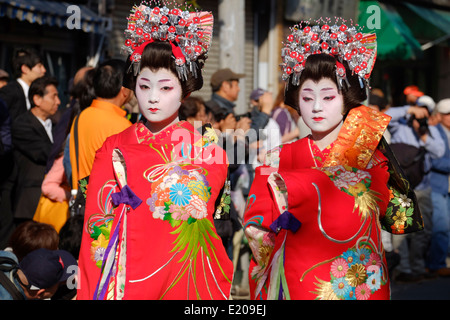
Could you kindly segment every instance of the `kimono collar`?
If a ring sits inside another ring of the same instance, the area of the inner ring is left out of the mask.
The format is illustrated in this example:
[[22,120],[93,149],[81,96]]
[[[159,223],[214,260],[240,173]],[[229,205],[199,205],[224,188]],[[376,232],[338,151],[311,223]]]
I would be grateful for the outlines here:
[[366,168],[382,137],[390,121],[391,117],[381,112],[375,110],[366,106],[359,106],[359,107],[351,109],[347,117],[329,154],[322,167],[327,167],[339,165],[347,165],[355,168],[362,169]]
[[195,133],[195,129],[189,122],[185,121],[180,121],[166,128],[157,134],[153,134],[145,125],[145,121],[139,121],[136,125],[135,129],[137,140],[139,144],[155,142],[156,139],[160,143],[168,139],[170,141],[172,133],[176,130],[181,128],[189,131],[190,132]]

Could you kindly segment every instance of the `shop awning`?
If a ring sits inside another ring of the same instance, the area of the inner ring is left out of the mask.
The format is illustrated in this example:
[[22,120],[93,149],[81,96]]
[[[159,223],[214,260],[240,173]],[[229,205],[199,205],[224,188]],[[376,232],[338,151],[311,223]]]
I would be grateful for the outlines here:
[[101,33],[109,27],[110,20],[100,16],[84,5],[73,5],[66,2],[62,2],[38,0],[13,0],[15,1],[0,0],[0,17],[8,17],[12,19],[17,19],[21,21],[26,21],[39,24],[71,29],[79,29],[89,33]]
[[364,32],[375,32],[377,35],[377,59],[384,60],[403,60],[416,59],[422,57],[422,51],[421,46],[410,29],[405,23],[400,15],[392,5],[387,4],[376,1],[359,1],[359,8],[358,25],[362,27]]
[[399,5],[398,10],[416,38],[422,42],[422,50],[426,50],[434,45],[442,43],[450,39],[450,13],[442,10],[427,8],[404,2],[402,9]]

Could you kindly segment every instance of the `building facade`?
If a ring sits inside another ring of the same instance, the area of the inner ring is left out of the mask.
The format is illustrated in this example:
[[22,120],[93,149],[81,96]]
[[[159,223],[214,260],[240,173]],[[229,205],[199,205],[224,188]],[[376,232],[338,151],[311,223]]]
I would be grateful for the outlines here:
[[[414,83],[437,101],[450,96],[448,85],[450,78],[450,0],[396,1],[336,0],[221,0],[197,0],[189,2],[197,5],[199,9],[213,12],[215,19],[212,45],[204,71],[204,87],[195,94],[206,100],[211,96],[210,77],[217,69],[230,67],[233,71],[247,75],[241,82],[241,91],[237,105],[236,114],[247,112],[251,90],[258,87],[271,91],[275,96],[284,85],[280,80],[280,50],[291,26],[303,20],[340,16],[376,33],[379,39],[378,48],[379,52],[371,83],[372,87],[380,87],[390,97],[393,104],[401,104],[403,87]],[[57,77],[61,84],[60,92],[67,92],[70,80],[78,69],[85,65],[95,65],[107,58],[124,58],[120,49],[124,41],[123,33],[131,7],[138,2],[127,0],[76,0],[69,3],[64,2],[39,0],[18,0],[14,1],[0,0],[0,67],[10,72],[10,56],[17,46],[32,46],[41,53],[49,73]],[[79,8],[79,20],[73,20],[76,15]]]

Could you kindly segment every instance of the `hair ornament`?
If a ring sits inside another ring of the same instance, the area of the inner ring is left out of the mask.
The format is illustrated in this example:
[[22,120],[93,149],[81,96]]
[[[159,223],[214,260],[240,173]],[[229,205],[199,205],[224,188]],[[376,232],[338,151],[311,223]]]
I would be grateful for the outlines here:
[[135,6],[131,9],[125,34],[125,42],[121,49],[129,56],[131,63],[130,70],[132,67],[135,77],[140,71],[140,63],[141,57],[146,45],[155,41],[168,41],[171,45],[178,75],[181,80],[187,80],[187,72],[191,72],[193,76],[197,77],[198,70],[198,66],[195,62],[202,55],[205,59],[208,52],[212,41],[213,23],[213,16],[211,12],[201,12],[197,11],[191,12],[182,9],[174,4],[174,8],[170,9],[165,5],[162,7],[151,7],[148,2],[143,1],[139,6]]
[[344,20],[337,17],[335,23],[331,25],[329,18],[322,18],[313,22],[309,21],[303,21],[299,24],[291,28],[291,32],[288,36],[281,53],[282,59],[281,70],[282,68],[282,79],[285,81],[291,79],[293,85],[298,85],[300,79],[301,73],[304,69],[306,60],[310,55],[323,53],[331,55],[336,58],[336,73],[338,85],[342,88],[344,82],[348,85],[347,77],[343,61],[347,61],[349,67],[353,74],[356,74],[359,78],[367,83],[373,68],[376,58],[377,47],[376,42],[376,33],[363,34],[354,26],[345,24]]
[[346,76],[346,70],[344,65],[340,62],[336,60],[336,75],[337,81],[339,88],[342,88],[344,83],[345,82],[347,86],[350,86]]

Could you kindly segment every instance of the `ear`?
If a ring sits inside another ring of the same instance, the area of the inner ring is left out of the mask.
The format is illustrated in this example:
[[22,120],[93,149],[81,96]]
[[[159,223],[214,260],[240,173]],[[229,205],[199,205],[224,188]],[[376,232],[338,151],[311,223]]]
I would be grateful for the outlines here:
[[45,289],[39,289],[36,294],[36,296],[35,294],[36,298],[41,298],[41,296],[43,296],[45,292]]
[[127,88],[122,86],[121,89],[121,93],[123,96],[124,97],[129,98],[127,97],[131,94],[131,90]]
[[122,86],[120,91],[120,95],[121,95],[124,101],[124,104],[128,102],[131,99],[132,95],[132,90],[131,90],[127,88]]
[[230,88],[231,86],[230,82],[228,81],[223,81],[221,85],[221,89],[225,89],[225,90]]
[[35,94],[32,99],[33,99],[33,104],[36,106],[40,106],[42,101],[43,97],[39,96],[40,95]]
[[22,74],[26,74],[30,72],[31,69],[26,65],[24,63],[21,67],[21,70]]

